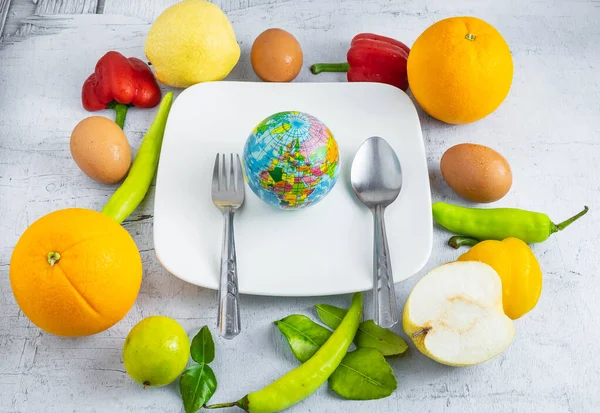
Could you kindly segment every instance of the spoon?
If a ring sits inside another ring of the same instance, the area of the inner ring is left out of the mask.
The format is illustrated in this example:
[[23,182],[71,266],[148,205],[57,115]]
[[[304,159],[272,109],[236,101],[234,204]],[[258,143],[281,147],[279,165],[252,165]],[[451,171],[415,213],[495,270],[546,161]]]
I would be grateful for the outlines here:
[[374,218],[373,294],[373,302],[374,322],[384,328],[390,328],[398,322],[398,313],[393,276],[384,220],[385,208],[395,201],[401,191],[402,183],[402,173],[400,163],[393,149],[383,138],[375,136],[366,140],[358,150],[354,158],[351,169],[351,182],[353,190],[360,201],[372,211]]

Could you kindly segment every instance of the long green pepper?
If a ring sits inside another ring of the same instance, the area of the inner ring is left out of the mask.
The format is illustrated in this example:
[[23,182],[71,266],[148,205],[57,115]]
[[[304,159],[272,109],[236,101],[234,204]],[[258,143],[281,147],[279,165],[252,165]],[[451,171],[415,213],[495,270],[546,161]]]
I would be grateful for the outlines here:
[[155,118],[143,139],[134,161],[126,178],[121,185],[113,194],[101,212],[117,221],[118,223],[122,223],[135,209],[141,202],[145,196],[149,188],[155,173],[158,163],[166,124],[173,100],[173,92],[166,93],[161,102]]
[[[474,238],[479,241],[486,240],[501,240],[511,237],[515,237],[527,243],[537,243],[545,241],[552,234],[562,230],[588,212],[587,206],[581,212],[561,223],[555,225],[546,214],[513,208],[493,208],[483,209],[462,207],[441,202],[437,202],[432,205],[433,217],[438,224],[453,233]],[[462,245],[473,245],[461,237],[452,237]]]
[[344,357],[355,336],[360,322],[362,311],[362,293],[354,293],[351,306],[340,324],[329,338],[311,358],[295,369],[287,373],[261,390],[249,394],[236,402],[210,405],[204,408],[211,409],[237,406],[251,413],[273,413],[282,411],[296,404],[316,391],[331,375],[337,368]]

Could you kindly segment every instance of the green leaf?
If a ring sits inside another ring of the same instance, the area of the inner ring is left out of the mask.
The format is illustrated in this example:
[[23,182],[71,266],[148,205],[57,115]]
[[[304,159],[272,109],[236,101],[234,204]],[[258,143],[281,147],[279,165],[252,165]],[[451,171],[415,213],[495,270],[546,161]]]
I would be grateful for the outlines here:
[[341,322],[347,311],[347,310],[334,306],[326,304],[316,304],[315,306],[317,310],[318,315],[322,322],[332,329],[336,329]]
[[[363,348],[347,354],[329,380],[329,384],[334,391],[346,399],[359,400],[366,400],[386,397],[394,391],[397,386],[396,379],[391,368],[387,363],[380,352],[371,348]],[[333,332],[316,323],[304,315],[292,315],[274,323],[287,339],[294,354],[300,362],[306,362],[326,341]]]
[[391,367],[380,352],[371,348],[362,348],[349,353],[345,356],[340,365],[329,378],[329,386],[338,394],[344,398],[354,400],[370,400],[383,398],[389,396],[397,387],[397,381],[394,375]]
[[[388,329],[383,328],[375,324],[372,319],[361,323],[354,339],[355,344],[359,348],[373,348],[378,350],[385,356],[390,356],[402,354],[406,351],[408,347],[405,341],[399,336]],[[348,310],[326,304],[319,304],[315,306],[319,317],[326,325],[336,329]]]
[[202,363],[193,365],[185,370],[180,378],[179,385],[184,407],[186,413],[196,413],[202,406],[208,402],[215,392],[217,387],[217,382],[213,371],[207,364]]
[[375,324],[373,320],[369,320],[361,323],[354,340],[355,343],[358,348],[372,348],[378,350],[382,355],[387,356],[399,355],[405,352],[408,347],[405,341],[399,336],[388,329],[383,328]]
[[207,326],[203,326],[193,339],[191,344],[191,348],[190,350],[192,359],[198,363],[209,363],[213,361],[215,357],[215,348],[213,339],[211,334]]
[[325,343],[332,333],[331,331],[314,322],[304,315],[291,315],[275,322],[275,324],[286,338],[295,357],[302,363],[310,359],[319,348]]

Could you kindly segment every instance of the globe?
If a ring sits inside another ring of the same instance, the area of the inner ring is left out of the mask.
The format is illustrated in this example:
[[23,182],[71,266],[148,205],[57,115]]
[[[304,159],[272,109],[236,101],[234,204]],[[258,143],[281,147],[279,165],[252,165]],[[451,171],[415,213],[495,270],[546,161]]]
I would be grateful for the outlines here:
[[337,181],[339,173],[340,157],[337,143],[328,127],[316,118],[306,113],[294,111],[287,111],[274,114],[266,118],[256,126],[246,141],[243,153],[243,166],[245,178],[253,193],[266,203],[277,208],[286,210],[305,208],[322,200],[331,190]]

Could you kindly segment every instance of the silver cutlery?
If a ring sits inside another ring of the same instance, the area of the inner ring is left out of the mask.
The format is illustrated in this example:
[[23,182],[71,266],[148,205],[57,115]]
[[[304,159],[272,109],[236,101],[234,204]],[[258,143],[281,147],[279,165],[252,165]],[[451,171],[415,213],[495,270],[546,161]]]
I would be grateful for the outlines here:
[[384,217],[384,213],[387,206],[394,202],[400,193],[402,185],[402,172],[400,163],[392,147],[382,137],[371,137],[364,142],[358,150],[354,158],[351,169],[351,181],[352,187],[359,200],[372,211],[374,218],[373,293],[373,319],[376,324],[385,328],[390,328],[398,322],[398,312],[391,261],[387,239]]
[[244,180],[239,155],[230,154],[228,166],[225,154],[217,154],[214,166],[211,191],[213,203],[222,212],[224,219],[224,228],[222,244],[219,285],[218,292],[218,320],[217,324],[219,335],[226,339],[231,339],[240,333],[241,327],[240,318],[238,284],[237,267],[234,233],[234,214],[244,202]]

